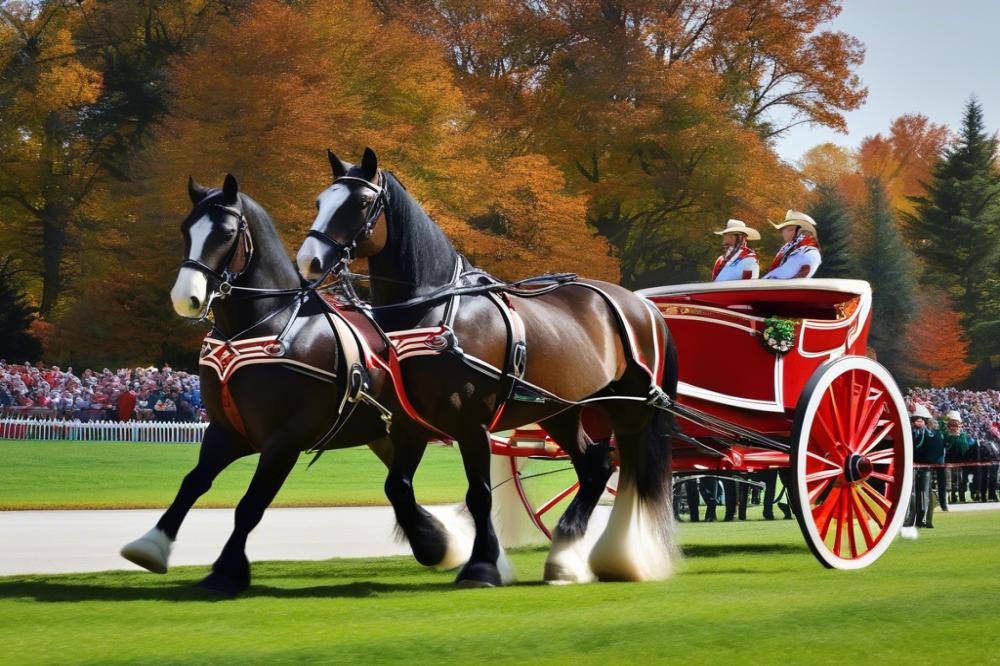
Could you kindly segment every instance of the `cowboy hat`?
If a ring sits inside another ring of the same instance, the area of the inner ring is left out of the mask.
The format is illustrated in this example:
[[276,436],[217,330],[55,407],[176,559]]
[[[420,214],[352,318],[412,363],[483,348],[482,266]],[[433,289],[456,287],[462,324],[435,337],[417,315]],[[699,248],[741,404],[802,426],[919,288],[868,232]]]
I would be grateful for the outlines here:
[[960,423],[963,422],[960,413],[956,410],[952,410],[947,412],[945,416],[945,421],[956,421]]
[[768,220],[776,229],[780,229],[786,226],[793,225],[802,227],[806,231],[810,232],[814,237],[818,238],[818,234],[816,228],[816,222],[809,215],[791,209],[787,211],[784,221],[780,223],[775,223]]
[[718,235],[723,235],[729,233],[743,234],[746,235],[748,240],[760,240],[760,235],[758,231],[749,227],[742,221],[735,219],[730,219],[727,223],[726,228],[722,230],[712,232]]
[[912,419],[919,418],[928,419],[932,418],[930,413],[926,406],[918,403],[915,407],[910,413],[910,418]]

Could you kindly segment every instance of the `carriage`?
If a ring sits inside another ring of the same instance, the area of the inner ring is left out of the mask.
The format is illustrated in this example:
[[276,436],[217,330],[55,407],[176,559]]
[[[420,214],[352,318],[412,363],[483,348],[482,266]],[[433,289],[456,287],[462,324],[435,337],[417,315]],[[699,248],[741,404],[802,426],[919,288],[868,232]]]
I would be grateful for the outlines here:
[[[675,473],[743,478],[765,469],[782,468],[795,515],[808,546],[823,566],[851,570],[869,565],[886,550],[903,521],[912,483],[912,441],[902,394],[888,371],[869,356],[866,346],[873,308],[870,284],[856,280],[811,279],[807,280],[756,280],[678,285],[639,291],[657,306],[675,340],[680,360],[678,398],[672,409],[680,427],[673,441],[672,466]],[[494,469],[499,470],[535,526],[548,535],[543,515],[575,491],[575,486],[561,488],[545,501],[535,504],[526,491],[525,462],[538,459],[559,459],[563,452],[540,431],[527,429],[493,439]]]

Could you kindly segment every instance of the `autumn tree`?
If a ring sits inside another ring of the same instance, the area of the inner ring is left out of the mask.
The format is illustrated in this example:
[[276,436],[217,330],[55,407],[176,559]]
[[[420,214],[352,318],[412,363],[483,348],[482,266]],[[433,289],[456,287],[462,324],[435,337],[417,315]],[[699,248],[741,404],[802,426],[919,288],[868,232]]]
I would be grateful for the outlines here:
[[542,4],[507,1],[455,0],[432,4],[405,1],[379,3],[386,13],[399,18],[440,42],[479,117],[513,153],[544,149],[564,171],[572,190],[590,195],[589,223],[608,239],[621,260],[623,284],[698,278],[715,249],[707,231],[730,216],[759,220],[803,198],[794,172],[778,160],[767,141],[795,123],[812,122],[840,128],[843,112],[861,105],[866,93],[853,71],[864,55],[860,42],[844,34],[817,30],[839,12],[839,4],[825,0],[802,2],[748,2],[600,3],[589,0],[569,0]]
[[[508,155],[493,140],[493,136],[469,122],[473,114],[448,65],[432,41],[405,26],[381,21],[365,1],[342,3],[335,13],[319,2],[295,6],[280,2],[261,0],[234,16],[234,25],[205,37],[195,51],[173,62],[166,81],[174,92],[169,111],[155,132],[155,142],[132,163],[135,182],[121,212],[128,241],[110,271],[129,278],[112,290],[98,266],[82,289],[81,306],[67,317],[60,349],[75,349],[78,341],[89,340],[93,353],[150,354],[162,359],[192,348],[202,328],[179,326],[165,298],[182,256],[179,224],[191,206],[184,189],[188,173],[207,185],[218,185],[226,171],[238,176],[242,190],[257,199],[272,215],[291,253],[299,245],[315,214],[314,197],[332,182],[325,151],[329,145],[344,159],[356,159],[368,144],[377,151],[382,167],[392,171],[462,249],[486,269],[505,277],[520,277],[549,270],[570,270],[615,281],[618,267],[605,242],[586,227],[584,198],[567,192],[562,172],[541,154]],[[110,317],[93,318],[94,303]],[[150,349],[149,336],[160,344]]]
[[968,377],[974,367],[967,362],[969,343],[966,338],[960,315],[952,307],[946,293],[935,289],[918,290],[916,298],[916,309],[905,337],[907,353],[908,374],[917,383],[936,387],[957,385]]
[[197,30],[209,28],[211,18],[227,5],[221,0],[82,2],[67,0],[41,0],[37,2],[2,2],[0,8],[0,157],[5,167],[0,173],[0,236],[24,258],[37,261],[41,284],[40,309],[42,316],[51,316],[63,292],[67,265],[76,268],[79,248],[87,246],[86,232],[112,233],[115,220],[103,218],[98,200],[108,187],[125,178],[126,163],[166,106],[161,72],[168,58],[182,51]]

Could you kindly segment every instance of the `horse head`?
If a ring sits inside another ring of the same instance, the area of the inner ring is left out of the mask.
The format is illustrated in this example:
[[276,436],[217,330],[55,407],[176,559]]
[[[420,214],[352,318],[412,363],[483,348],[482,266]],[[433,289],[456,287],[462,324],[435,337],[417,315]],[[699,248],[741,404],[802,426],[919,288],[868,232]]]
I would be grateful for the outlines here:
[[205,188],[189,177],[188,190],[193,206],[192,210],[181,224],[185,245],[185,256],[171,292],[171,297],[175,311],[183,317],[197,320],[205,317],[213,299],[217,296],[227,294],[232,282],[245,272],[249,266],[253,255],[253,243],[240,196],[238,183],[231,174],[227,174],[222,189]]
[[383,215],[387,202],[385,175],[379,171],[377,155],[366,147],[360,167],[344,163],[331,151],[327,150],[333,177],[333,184],[318,195],[316,203],[317,214],[306,239],[297,254],[296,260],[300,273],[309,280],[316,280],[345,265],[356,257],[370,257],[382,250],[386,242],[386,225],[377,223]]

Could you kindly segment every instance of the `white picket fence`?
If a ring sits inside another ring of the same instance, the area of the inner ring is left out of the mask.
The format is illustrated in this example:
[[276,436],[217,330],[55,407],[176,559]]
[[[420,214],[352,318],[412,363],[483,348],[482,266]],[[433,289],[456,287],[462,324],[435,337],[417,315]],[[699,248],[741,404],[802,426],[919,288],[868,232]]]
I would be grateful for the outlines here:
[[90,441],[170,443],[200,443],[208,423],[198,422],[155,422],[137,421],[121,422],[100,420],[86,422],[57,419],[2,418],[0,422],[0,439],[29,440],[67,440]]

